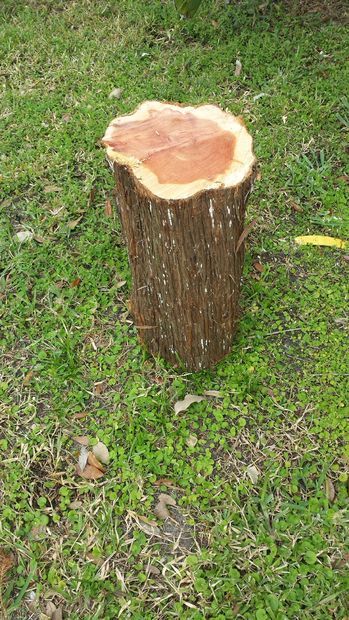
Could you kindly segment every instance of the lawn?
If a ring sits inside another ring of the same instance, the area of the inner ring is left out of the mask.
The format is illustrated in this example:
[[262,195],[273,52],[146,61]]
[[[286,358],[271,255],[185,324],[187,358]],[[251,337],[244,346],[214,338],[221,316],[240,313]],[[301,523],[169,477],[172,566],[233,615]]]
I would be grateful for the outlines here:
[[[0,576],[3,618],[33,620],[52,618],[95,620],[134,619],[349,620],[348,394],[349,390],[348,300],[349,251],[294,244],[297,235],[322,234],[349,239],[348,188],[349,67],[346,61],[349,49],[343,3],[244,0],[226,6],[223,0],[207,0],[193,20],[180,20],[171,0],[2,0],[1,9],[0,51],[2,76],[0,343],[0,445],[2,458],[0,484]],[[253,137],[261,172],[249,201],[248,220],[258,220],[248,242],[241,303],[241,322],[229,356],[208,372],[190,373],[150,357],[139,344],[129,311],[130,272],[116,207],[113,178],[99,141],[112,117],[130,112],[146,98],[197,104],[210,101],[243,117]],[[99,440],[109,448],[110,461],[102,478],[91,482],[75,474],[80,449],[73,436],[87,436],[91,446]],[[165,521],[153,513],[160,493],[167,493],[176,503]],[[206,396],[183,413],[174,414],[174,404],[188,393]],[[120,99],[107,96],[115,87],[123,89]],[[242,62],[241,76],[234,76],[236,58]],[[15,565],[6,572],[5,561],[10,553]]]

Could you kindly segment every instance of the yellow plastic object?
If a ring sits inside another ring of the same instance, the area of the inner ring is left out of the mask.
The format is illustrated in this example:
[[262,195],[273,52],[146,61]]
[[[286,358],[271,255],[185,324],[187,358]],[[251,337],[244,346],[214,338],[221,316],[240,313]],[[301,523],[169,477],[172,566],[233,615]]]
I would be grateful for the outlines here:
[[315,235],[310,235],[308,236],[300,236],[295,238],[295,242],[300,245],[308,245],[326,246],[335,247],[341,249],[345,249],[349,246],[349,242],[341,239],[327,236]]

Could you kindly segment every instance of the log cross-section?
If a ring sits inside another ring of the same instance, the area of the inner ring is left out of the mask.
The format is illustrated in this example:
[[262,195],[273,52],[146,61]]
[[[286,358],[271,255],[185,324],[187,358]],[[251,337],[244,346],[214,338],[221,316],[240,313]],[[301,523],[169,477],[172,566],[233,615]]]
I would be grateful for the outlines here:
[[114,169],[123,231],[127,242],[133,282],[131,308],[140,338],[153,355],[160,355],[171,363],[183,363],[188,369],[195,370],[210,367],[229,352],[238,320],[238,305],[244,254],[244,243],[238,244],[244,230],[245,208],[255,175],[255,159],[252,149],[252,140],[242,121],[213,105],[189,107],[151,101],[143,103],[132,115],[117,118],[111,122],[102,141],[107,147],[107,156]]

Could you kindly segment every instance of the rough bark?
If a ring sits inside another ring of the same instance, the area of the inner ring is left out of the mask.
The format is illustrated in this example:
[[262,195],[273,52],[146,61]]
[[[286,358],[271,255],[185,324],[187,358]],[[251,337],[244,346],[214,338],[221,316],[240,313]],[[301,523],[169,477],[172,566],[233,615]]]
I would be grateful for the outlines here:
[[255,175],[254,162],[249,168],[242,181],[234,186],[209,187],[184,198],[165,198],[154,194],[137,176],[132,165],[127,161],[113,161],[122,226],[127,243],[133,282],[131,309],[140,338],[153,355],[160,355],[173,364],[183,363],[190,371],[210,367],[230,351],[239,313],[238,306],[244,255],[244,242],[237,246],[244,229],[246,203]]

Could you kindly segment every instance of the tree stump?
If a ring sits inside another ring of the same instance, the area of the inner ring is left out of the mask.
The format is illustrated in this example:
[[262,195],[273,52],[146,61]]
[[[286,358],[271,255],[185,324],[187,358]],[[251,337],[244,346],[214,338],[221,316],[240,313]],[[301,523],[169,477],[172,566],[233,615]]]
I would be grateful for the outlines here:
[[132,114],[114,119],[109,126],[102,142],[107,146],[107,156],[114,170],[123,231],[126,238],[133,281],[131,309],[140,338],[152,354],[161,356],[173,364],[182,362],[190,371],[210,367],[229,352],[238,320],[238,305],[244,254],[244,223],[246,202],[255,176],[255,159],[252,149],[252,139],[241,120],[212,105],[190,107],[147,101]]

